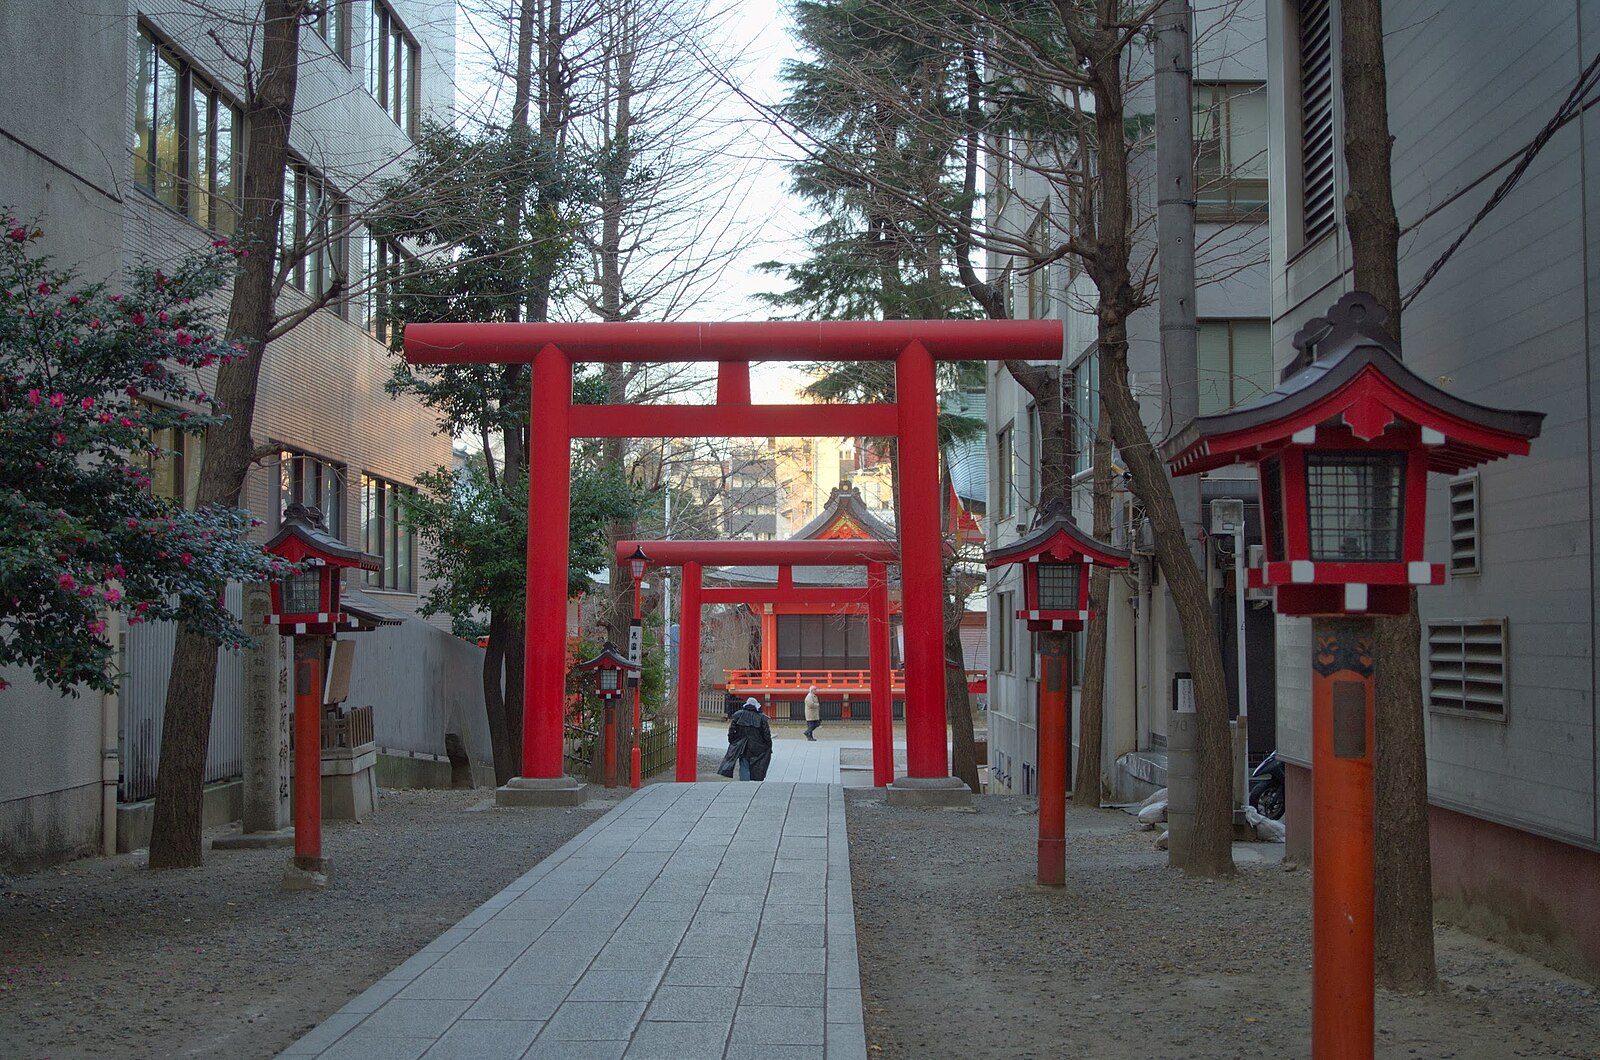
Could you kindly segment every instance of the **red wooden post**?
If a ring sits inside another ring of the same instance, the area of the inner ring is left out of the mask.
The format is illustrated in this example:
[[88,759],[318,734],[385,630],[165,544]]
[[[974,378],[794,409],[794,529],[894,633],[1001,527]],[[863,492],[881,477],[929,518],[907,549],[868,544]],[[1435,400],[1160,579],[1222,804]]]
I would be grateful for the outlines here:
[[777,622],[773,604],[765,603],[760,614],[760,638],[761,682],[763,687],[772,687],[777,669]]
[[527,582],[522,766],[524,778],[554,779],[563,776],[564,696],[570,500],[570,427],[572,369],[570,359],[555,345],[546,345],[533,357],[530,428],[531,451],[527,551]]
[[616,719],[616,704],[614,700],[608,700],[603,704],[604,778],[604,787],[613,788],[617,787],[618,775]]
[[905,626],[906,720],[908,776],[915,778],[948,777],[943,629],[943,581],[940,521],[941,517],[937,447],[935,366],[933,356],[920,341],[911,341],[896,359],[896,400],[901,478],[901,578],[904,614],[913,618]]
[[751,397],[749,362],[745,361],[718,361],[717,401],[719,405],[735,404],[750,405]]
[[890,650],[890,623],[887,568],[881,563],[868,563],[867,568],[869,626],[868,631],[873,777],[875,786],[883,787],[894,782],[893,695]]
[[1065,884],[1065,811],[1068,763],[1068,699],[1070,687],[1070,660],[1063,637],[1041,638],[1037,736],[1040,789],[1037,880],[1041,885],[1060,886]]
[[1369,1060],[1374,1054],[1374,796],[1373,781],[1374,707],[1373,624],[1371,618],[1314,618],[1312,671],[1313,847],[1313,976],[1312,1055],[1315,1060]]
[[697,774],[698,729],[701,646],[701,609],[702,568],[699,563],[692,562],[683,564],[681,608],[678,644],[678,666],[679,678],[677,736],[676,781],[682,783],[694,782]]
[[323,655],[326,637],[317,635],[298,635],[293,637],[294,663],[294,839],[295,863],[298,868],[314,872],[325,871],[326,866],[321,854],[321,812],[320,781],[321,721],[323,690]]

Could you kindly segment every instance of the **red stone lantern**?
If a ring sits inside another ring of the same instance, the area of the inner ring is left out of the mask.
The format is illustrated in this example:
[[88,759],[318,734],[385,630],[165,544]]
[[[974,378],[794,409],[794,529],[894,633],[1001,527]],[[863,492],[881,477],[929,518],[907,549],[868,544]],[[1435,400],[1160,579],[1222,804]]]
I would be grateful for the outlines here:
[[270,589],[272,610],[265,621],[277,625],[284,635],[332,635],[339,626],[347,624],[340,607],[341,569],[378,570],[378,558],[346,545],[328,532],[319,509],[296,503],[286,506],[280,530],[264,547],[267,552],[305,568],[272,582]]
[[286,506],[280,531],[264,546],[266,551],[304,568],[270,584],[272,612],[265,618],[293,641],[295,857],[285,875],[285,886],[294,889],[320,888],[326,884],[329,868],[320,848],[321,800],[321,729],[328,639],[340,627],[356,624],[340,608],[341,570],[348,568],[377,570],[378,558],[344,544],[328,532],[319,509],[296,503]]
[[[1023,564],[1025,606],[1015,616],[1026,620],[1030,631],[1080,631],[1094,616],[1088,607],[1091,566],[1097,563],[1110,568],[1128,567],[1129,554],[1097,541],[1079,529],[1064,502],[1054,500],[1040,511],[1034,528],[1018,541],[986,553],[988,569],[1010,564]],[[1072,680],[1064,638],[1045,638],[1040,645],[1041,672],[1038,694],[1038,755],[1040,798],[1037,879],[1040,884],[1060,886],[1065,882],[1065,802],[1069,776],[1067,750],[1070,740],[1068,702]]]
[[600,698],[607,701],[620,698],[626,690],[626,677],[639,669],[619,652],[612,642],[606,641],[598,655],[575,666],[574,671],[594,672],[596,680],[596,691]]
[[1047,505],[1040,513],[1036,526],[1023,538],[985,554],[988,569],[1010,564],[1023,564],[1024,608],[1017,612],[1032,631],[1079,631],[1095,616],[1089,610],[1090,567],[1097,562],[1111,568],[1128,567],[1129,555],[1094,539],[1079,529],[1063,502],[1055,501]]
[[1242,461],[1259,468],[1266,562],[1250,574],[1252,587],[1271,587],[1279,614],[1314,616],[1311,666],[1313,885],[1313,1058],[1373,1056],[1374,909],[1373,784],[1375,642],[1371,615],[1408,613],[1411,586],[1442,583],[1443,567],[1423,559],[1427,472],[1455,473],[1499,457],[1526,454],[1540,431],[1543,413],[1493,409],[1452,397],[1405,368],[1383,325],[1387,316],[1369,294],[1357,291],[1342,296],[1325,318],[1312,319],[1293,339],[1299,353],[1272,394],[1230,411],[1193,420],[1162,446],[1174,475],[1192,474]]
[[1543,414],[1492,409],[1453,397],[1405,368],[1383,326],[1384,312],[1365,291],[1344,295],[1326,317],[1311,320],[1293,339],[1299,353],[1273,394],[1227,412],[1195,419],[1162,445],[1173,475],[1193,474],[1240,462],[1256,464],[1260,477],[1265,553],[1264,565],[1248,574],[1250,587],[1273,589],[1278,613],[1287,615],[1402,614],[1409,610],[1409,587],[1443,583],[1444,568],[1423,558],[1427,472],[1455,473],[1499,457],[1528,454],[1530,440],[1538,435]]

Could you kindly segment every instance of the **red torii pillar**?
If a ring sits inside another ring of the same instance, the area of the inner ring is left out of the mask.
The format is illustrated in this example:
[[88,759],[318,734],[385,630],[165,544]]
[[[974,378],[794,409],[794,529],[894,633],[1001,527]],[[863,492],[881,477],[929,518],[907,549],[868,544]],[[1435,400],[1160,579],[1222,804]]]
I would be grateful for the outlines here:
[[[412,324],[406,330],[406,358],[413,364],[532,363],[531,456],[523,774],[497,793],[498,802],[517,805],[574,803],[583,800],[583,785],[561,774],[564,711],[566,570],[570,505],[570,442],[572,437],[897,436],[902,473],[902,576],[906,631],[908,777],[889,787],[890,802],[940,803],[965,801],[966,786],[947,774],[934,360],[1057,360],[1064,335],[1059,321],[897,321],[728,323],[552,323]],[[747,365],[751,361],[896,360],[897,398],[893,405],[782,406],[749,404]],[[572,362],[718,362],[720,402],[715,406],[571,406]]]

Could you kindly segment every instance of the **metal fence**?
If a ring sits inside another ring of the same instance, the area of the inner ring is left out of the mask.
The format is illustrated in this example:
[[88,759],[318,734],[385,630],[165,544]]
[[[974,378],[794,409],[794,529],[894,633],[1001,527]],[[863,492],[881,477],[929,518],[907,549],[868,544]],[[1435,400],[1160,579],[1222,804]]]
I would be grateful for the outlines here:
[[[117,794],[120,802],[137,801],[153,797],[158,769],[163,717],[177,627],[173,622],[153,622],[127,627],[121,638],[123,681],[120,698],[119,742],[123,770]],[[240,652],[221,651],[218,658],[217,677],[205,773],[207,783],[240,777],[243,770],[243,661]],[[226,589],[225,602],[236,617],[242,614],[242,588],[232,583]]]

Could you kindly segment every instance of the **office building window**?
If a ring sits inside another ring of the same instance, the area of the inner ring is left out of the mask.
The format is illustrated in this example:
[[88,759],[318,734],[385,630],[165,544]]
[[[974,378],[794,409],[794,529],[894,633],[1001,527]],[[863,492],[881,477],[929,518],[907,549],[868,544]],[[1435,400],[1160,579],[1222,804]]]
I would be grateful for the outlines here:
[[379,558],[379,569],[367,572],[367,584],[373,588],[402,592],[414,592],[413,565],[413,536],[403,512],[402,497],[414,493],[413,489],[363,473],[361,480],[361,521],[364,528],[364,550]]
[[295,450],[281,450],[279,456],[279,472],[274,484],[274,509],[280,522],[288,504],[298,503],[317,508],[322,512],[324,524],[335,537],[344,539],[344,523],[343,518],[345,469],[343,465]]
[[1007,423],[997,434],[997,460],[995,477],[997,492],[997,516],[1005,520],[1014,514],[1013,486],[1014,482],[1014,423]]
[[416,98],[419,81],[419,48],[390,8],[381,0],[371,0],[367,36],[368,89],[372,96],[407,134],[415,137],[417,126],[417,109]]
[[241,110],[197,72],[160,43],[148,30],[141,27],[138,40],[133,139],[134,183],[160,201],[199,224],[222,235],[232,235],[237,225],[242,137]]
[[360,297],[351,300],[354,321],[380,342],[387,343],[390,337],[388,317],[392,288],[398,273],[411,258],[398,244],[364,230],[359,238],[360,256],[359,270],[352,280],[353,288]]
[[342,197],[330,189],[324,180],[299,160],[291,158],[285,171],[283,212],[280,224],[280,244],[283,262],[291,262],[289,284],[316,298],[329,290],[344,269],[347,217],[347,207]]
[[311,25],[312,31],[324,41],[334,55],[348,66],[349,60],[349,5],[347,0],[325,0],[322,12]]
[[1194,116],[1196,220],[1234,220],[1248,218],[1265,220],[1267,204],[1267,96],[1264,82],[1215,84],[1197,83],[1194,87]]
[[1201,415],[1210,415],[1259,398],[1272,391],[1275,385],[1270,342],[1270,326],[1265,320],[1227,320],[1223,321],[1201,321],[1198,342],[1199,407]]
[[1016,636],[1016,622],[1014,614],[1014,593],[1004,591],[993,596],[991,656],[996,673],[1012,673],[1014,669],[1014,647]]
[[200,473],[205,451],[205,435],[201,433],[186,433],[175,428],[165,428],[151,431],[150,438],[151,445],[159,449],[161,453],[146,458],[150,479],[150,492],[155,496],[171,500],[191,511],[196,508]]
[[1093,445],[1099,418],[1099,368],[1097,355],[1092,351],[1079,360],[1073,367],[1072,393],[1075,451],[1073,461],[1074,473],[1080,473],[1089,470],[1093,462]]

